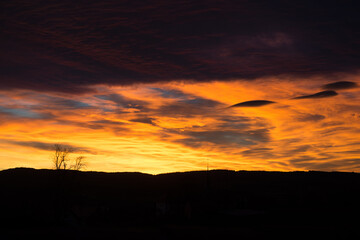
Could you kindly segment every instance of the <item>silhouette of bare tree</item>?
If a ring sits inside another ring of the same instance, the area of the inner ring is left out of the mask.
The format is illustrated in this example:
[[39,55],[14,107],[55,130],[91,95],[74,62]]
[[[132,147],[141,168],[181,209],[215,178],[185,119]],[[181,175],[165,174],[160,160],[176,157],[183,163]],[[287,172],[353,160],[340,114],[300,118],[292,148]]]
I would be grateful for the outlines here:
[[[54,152],[52,158],[54,165],[55,169],[58,170],[80,170],[86,167],[85,158],[84,156],[79,156],[73,160],[70,158],[70,154],[74,152],[74,150],[72,147],[60,144],[55,144],[54,147]],[[74,161],[74,164],[71,164],[72,161]]]
[[72,165],[71,169],[76,170],[80,170],[86,167],[85,158],[84,156],[79,156],[75,159],[75,163],[76,164]]

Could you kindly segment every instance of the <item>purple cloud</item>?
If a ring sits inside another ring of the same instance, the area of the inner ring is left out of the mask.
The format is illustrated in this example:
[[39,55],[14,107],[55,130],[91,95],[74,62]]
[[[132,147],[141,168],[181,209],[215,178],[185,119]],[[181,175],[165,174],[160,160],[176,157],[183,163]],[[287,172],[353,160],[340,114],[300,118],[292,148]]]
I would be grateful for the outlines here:
[[197,81],[247,79],[285,74],[306,76],[342,72],[353,72],[359,69],[360,59],[359,35],[353,31],[359,28],[358,12],[353,6],[345,3],[339,4],[318,4],[311,1],[292,1],[288,3],[281,1],[242,1],[228,0],[219,2],[213,1],[200,2],[195,0],[175,1],[160,0],[147,3],[126,1],[106,1],[94,0],[83,2],[66,0],[44,1],[35,0],[27,3],[19,0],[8,0],[2,3],[2,23],[0,43],[0,89],[30,89],[40,91],[51,91],[73,93],[80,93],[92,90],[90,86],[97,84],[124,85],[186,79]]

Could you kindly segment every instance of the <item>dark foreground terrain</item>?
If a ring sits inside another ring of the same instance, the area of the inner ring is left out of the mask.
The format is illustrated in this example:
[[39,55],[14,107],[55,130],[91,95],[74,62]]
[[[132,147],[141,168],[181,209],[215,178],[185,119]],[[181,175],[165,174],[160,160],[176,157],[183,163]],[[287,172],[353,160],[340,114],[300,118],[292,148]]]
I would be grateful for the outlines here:
[[17,239],[34,237],[52,239],[210,239],[263,239],[271,237],[284,237],[290,239],[316,238],[321,239],[352,239],[360,236],[360,174],[355,173],[323,172],[292,172],[212,171],[176,173],[153,175],[137,173],[115,173],[39,170],[20,168],[0,171],[1,211],[0,239]]

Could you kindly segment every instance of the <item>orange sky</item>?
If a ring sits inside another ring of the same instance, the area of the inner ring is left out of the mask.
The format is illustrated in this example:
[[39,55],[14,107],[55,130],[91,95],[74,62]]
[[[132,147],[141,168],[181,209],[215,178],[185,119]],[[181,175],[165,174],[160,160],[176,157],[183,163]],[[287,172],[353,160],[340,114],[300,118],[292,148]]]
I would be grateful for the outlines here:
[[[205,170],[208,164],[211,169],[258,170],[278,170],[283,171],[306,170],[341,171],[359,171],[360,167],[360,90],[356,88],[339,90],[337,96],[323,98],[291,99],[298,96],[308,95],[323,91],[322,86],[335,81],[323,78],[297,79],[285,77],[281,78],[264,78],[251,81],[213,82],[203,83],[176,82],[163,84],[145,84],[122,87],[101,85],[93,86],[93,92],[76,95],[68,95],[61,93],[37,92],[28,90],[0,91],[0,169],[19,167],[52,168],[51,153],[53,144],[60,143],[73,146],[76,150],[73,156],[81,154],[87,157],[87,170],[115,172],[122,171],[137,171],[149,173],[158,173],[194,170]],[[237,103],[252,100],[269,100],[277,103],[256,107],[228,107]],[[343,76],[343,80],[360,83],[359,76]]]

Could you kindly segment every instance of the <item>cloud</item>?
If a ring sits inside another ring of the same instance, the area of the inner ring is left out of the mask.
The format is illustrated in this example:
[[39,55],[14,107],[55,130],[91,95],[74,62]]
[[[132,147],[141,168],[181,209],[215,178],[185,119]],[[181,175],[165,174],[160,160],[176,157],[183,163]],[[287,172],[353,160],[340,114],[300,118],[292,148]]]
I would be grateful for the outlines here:
[[199,107],[191,104],[185,103],[180,103],[179,102],[175,103],[167,104],[163,105],[154,111],[154,114],[158,116],[182,117],[189,117],[201,115],[206,115],[211,114],[214,110],[214,109],[207,107]]
[[229,106],[232,107],[258,107],[263,106],[274,103],[276,102],[265,100],[253,100],[251,101],[247,101],[235,104],[236,105]]
[[85,123],[77,123],[77,125],[88,128],[93,129],[102,129],[109,128],[115,131],[128,131],[130,130],[123,126],[127,124],[122,122],[117,121],[105,120],[105,119],[103,120],[89,121]]
[[348,81],[340,81],[338,82],[330,83],[323,86],[323,89],[332,90],[336,90],[349,89],[358,87],[357,83]]
[[333,170],[340,171],[359,171],[360,169],[360,158],[339,159],[317,158],[305,155],[295,159],[293,159],[289,162],[294,166],[303,168],[311,170],[326,171],[335,171]]
[[212,115],[217,111],[217,107],[224,105],[222,103],[209,99],[201,98],[203,97],[188,96],[188,98],[165,104],[154,110],[153,109],[153,114],[161,116],[171,116],[175,117],[177,116],[188,117],[202,115]]
[[274,158],[273,149],[271,148],[262,147],[264,148],[257,148],[255,147],[250,149],[242,151],[241,153],[243,156],[252,157],[260,157],[265,159],[270,158]]
[[88,104],[87,103],[70,99],[55,97],[50,97],[47,101],[49,105],[50,105],[53,107],[59,107],[63,109],[84,109],[89,108],[92,106]]
[[176,141],[188,146],[196,148],[201,147],[210,143],[218,147],[224,148],[237,146],[240,147],[255,145],[259,143],[268,142],[270,138],[268,129],[258,129],[254,130],[225,130],[223,131],[219,130],[197,131],[184,131],[180,133],[184,138]]
[[233,116],[229,115],[231,116],[225,116],[217,117],[216,120],[218,121],[216,125],[216,128],[226,130],[234,130],[236,131],[240,129],[244,130],[255,129],[260,129],[264,128],[271,129],[271,127],[269,123],[266,119],[267,118],[259,117],[255,117],[237,116]]
[[146,123],[146,124],[157,125],[153,122],[155,119],[156,118],[146,117],[141,117],[139,118],[132,119],[129,121],[133,122]]
[[221,103],[217,101],[212,100],[193,95],[194,94],[185,93],[179,90],[175,89],[168,89],[156,88],[152,87],[154,88],[149,88],[156,91],[160,93],[162,98],[167,98],[176,100],[179,103],[183,103],[191,105],[193,105],[201,107],[216,107],[220,105]]
[[103,100],[110,101],[114,103],[119,107],[124,108],[133,108],[141,110],[146,108],[147,104],[148,106],[147,102],[141,100],[133,99],[117,94],[113,93],[115,94],[101,95],[95,95],[96,98]]
[[219,123],[217,127],[221,129],[242,129],[250,127],[256,121],[257,123],[261,121],[261,120],[243,116],[223,116],[225,117],[218,118]]
[[348,159],[333,160],[325,161],[322,162],[320,161],[317,163],[313,164],[309,166],[307,166],[311,169],[325,171],[323,170],[334,171],[334,169],[335,169],[339,171],[350,171],[347,169],[351,169],[353,171],[359,171],[360,169],[360,159],[358,158],[352,158]]
[[37,101],[37,104],[33,104],[31,107],[35,109],[40,109],[40,110],[44,108],[47,109],[59,109],[63,110],[82,109],[88,109],[93,107],[89,104],[85,102],[76,100],[69,98],[54,96],[46,94],[42,94],[31,92],[33,93],[27,93],[26,99],[27,97],[28,101],[30,99]]
[[294,99],[311,99],[324,98],[336,96],[338,95],[337,92],[329,90],[328,91],[324,91],[309,95],[305,95],[293,98]]
[[173,89],[165,89],[154,87],[150,88],[150,89],[155,91],[159,93],[160,93],[161,97],[165,98],[180,99],[188,99],[189,97],[189,95],[179,90]]
[[359,69],[360,55],[359,36],[352,31],[359,28],[358,12],[350,3],[336,4],[316,4],[309,0],[302,1],[296,0],[286,4],[282,1],[254,1],[248,2],[232,0],[204,2],[194,0],[154,1],[145,4],[120,0],[80,2],[67,0],[43,1],[35,0],[25,4],[20,0],[5,0],[2,4],[2,23],[0,43],[0,89],[30,89],[38,91],[51,91],[71,93],[82,93],[92,90],[91,86],[99,84],[114,85],[123,85],[184,80],[199,81],[245,79],[283,75],[307,76],[345,72],[351,73]]
[[18,108],[9,108],[0,106],[0,113],[8,114],[14,117],[24,118],[37,119],[41,119],[47,117],[46,115],[38,113],[28,109]]
[[297,117],[298,122],[299,121],[302,122],[309,122],[314,121],[314,122],[322,120],[326,118],[325,116],[318,114],[303,114]]
[[[54,149],[54,145],[60,143],[55,143],[36,141],[22,141],[16,140],[0,139],[0,142],[4,142],[10,144],[27,147],[35,148],[41,150],[49,151],[53,151]],[[75,153],[90,153],[95,154],[95,151],[88,148],[86,148],[65,143],[61,143],[61,145],[70,149]]]

